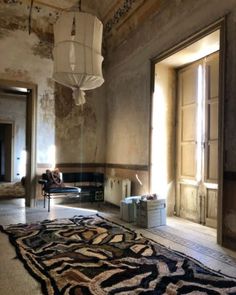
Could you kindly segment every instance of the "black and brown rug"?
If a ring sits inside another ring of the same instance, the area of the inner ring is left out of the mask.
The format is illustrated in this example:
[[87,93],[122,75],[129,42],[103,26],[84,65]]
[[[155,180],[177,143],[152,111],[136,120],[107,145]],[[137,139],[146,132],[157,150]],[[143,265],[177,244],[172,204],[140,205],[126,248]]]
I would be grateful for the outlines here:
[[39,223],[10,225],[1,230],[8,234],[11,242],[15,247],[18,255],[30,273],[42,283],[42,289],[45,294],[94,294],[98,295],[109,294],[130,295],[147,294],[236,294],[236,280],[225,277],[220,274],[210,270],[190,258],[166,248],[131,231],[109,221],[99,216],[76,216],[70,219],[45,220]]

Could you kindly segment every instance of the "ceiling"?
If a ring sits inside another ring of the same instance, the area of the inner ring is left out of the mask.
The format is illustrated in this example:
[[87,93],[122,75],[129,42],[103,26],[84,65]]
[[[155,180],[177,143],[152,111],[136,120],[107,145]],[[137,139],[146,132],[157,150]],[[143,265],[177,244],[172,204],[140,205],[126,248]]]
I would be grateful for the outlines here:
[[[41,42],[41,45],[53,42],[53,25],[63,11],[79,6],[79,0],[32,0],[6,0],[2,0],[0,3],[0,37],[6,37],[9,33],[9,31],[14,31],[19,30],[24,31],[28,31],[37,35]],[[130,33],[134,31],[137,27],[142,25],[148,18],[159,11],[162,0],[81,0],[81,8],[82,12],[87,12],[95,15],[103,22],[103,32],[104,48],[108,48],[111,53],[112,49],[117,47],[128,38]],[[47,56],[51,56],[49,52]]]
[[[122,2],[123,1],[117,0],[81,0],[81,10],[83,11],[92,13],[102,20],[104,20],[111,9],[118,4]],[[60,10],[66,10],[79,5],[79,0],[34,0],[34,3],[37,4],[46,6]]]
[[210,54],[219,50],[220,46],[220,32],[221,31],[217,30],[213,32],[190,45],[181,50],[167,58],[161,61],[160,63],[168,66],[176,68],[195,61],[200,59]]

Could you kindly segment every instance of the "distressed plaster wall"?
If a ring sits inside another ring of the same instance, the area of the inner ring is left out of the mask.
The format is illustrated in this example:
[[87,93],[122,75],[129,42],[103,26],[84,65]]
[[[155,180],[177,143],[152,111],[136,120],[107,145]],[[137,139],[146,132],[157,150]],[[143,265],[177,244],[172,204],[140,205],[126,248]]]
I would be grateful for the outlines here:
[[[147,99],[149,91],[149,87],[148,78],[146,74],[149,68],[147,63],[138,60],[134,65],[131,61],[123,63],[121,67],[112,68],[112,71],[108,66],[108,72],[106,76],[107,114],[107,135],[106,158],[106,163],[114,165],[113,169],[106,169],[106,173],[111,176],[124,177],[125,179],[128,175],[131,180],[131,191],[132,195],[147,194],[149,182],[147,165],[148,163],[148,148],[149,144],[148,140],[149,128],[149,113],[150,105]],[[128,170],[121,167],[115,166],[120,164],[126,166],[128,163],[129,167]]]
[[175,210],[175,174],[176,138],[175,133],[176,113],[175,109],[176,105],[176,73],[174,69],[160,62],[155,65],[155,79],[152,108],[153,109],[152,120],[152,136],[151,159],[151,167],[152,171],[151,178],[151,191],[156,193],[163,198],[167,199],[167,215],[173,215]]
[[104,163],[105,161],[106,144],[105,131],[106,107],[104,90],[103,86],[95,90],[86,92],[86,103],[82,106],[76,106],[72,97],[72,91],[69,89],[57,84],[56,89],[56,103],[55,107],[56,121],[56,162],[60,164],[63,163],[63,164],[67,163],[67,166],[73,166],[77,163],[79,165],[85,163]]
[[54,144],[55,131],[54,126],[55,117],[54,112],[54,83],[51,78],[52,76],[52,57],[51,53],[52,43],[52,32],[51,23],[56,19],[56,12],[50,11],[46,7],[34,6],[32,13],[31,34],[28,33],[29,26],[28,22],[29,14],[29,2],[24,0],[22,1],[0,1],[0,50],[1,54],[0,65],[0,79],[31,83],[37,85],[37,128],[36,132],[37,152],[37,163],[50,163],[50,157],[48,151],[48,147]]
[[[223,1],[219,0],[178,0],[174,1],[162,2],[160,10],[127,38],[120,46],[108,54],[106,61],[106,73],[108,117],[107,136],[107,163],[113,163],[140,164],[149,165],[149,134],[150,112],[150,59],[169,49],[222,17],[226,16],[227,33],[226,38],[227,45],[226,50],[226,91],[224,117],[224,127],[225,151],[227,156],[224,160],[224,170],[236,171],[236,138],[235,134],[236,124],[236,105],[235,100],[236,90],[235,86],[236,68],[236,6],[234,0]],[[236,218],[235,202],[236,196],[231,195],[225,190],[223,196],[224,231],[223,242],[229,231],[236,237],[235,222],[231,221]]]

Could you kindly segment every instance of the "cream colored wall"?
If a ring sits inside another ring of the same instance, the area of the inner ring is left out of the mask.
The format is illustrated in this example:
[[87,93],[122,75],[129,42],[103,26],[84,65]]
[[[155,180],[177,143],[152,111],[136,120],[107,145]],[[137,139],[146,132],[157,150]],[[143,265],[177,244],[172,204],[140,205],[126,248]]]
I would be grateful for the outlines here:
[[160,63],[155,64],[155,84],[154,88],[152,110],[153,110],[152,127],[151,165],[152,169],[151,176],[151,191],[158,194],[161,198],[165,198],[167,201],[167,215],[174,215],[175,197],[175,107],[176,81],[175,70]]

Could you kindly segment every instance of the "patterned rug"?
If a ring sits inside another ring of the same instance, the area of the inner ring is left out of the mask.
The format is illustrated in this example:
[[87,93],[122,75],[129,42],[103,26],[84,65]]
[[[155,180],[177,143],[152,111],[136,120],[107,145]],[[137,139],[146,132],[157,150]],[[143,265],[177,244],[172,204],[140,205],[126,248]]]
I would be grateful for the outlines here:
[[171,250],[107,220],[96,215],[87,217],[78,216],[68,219],[45,220],[34,224],[24,224],[10,225],[1,230],[9,235],[10,242],[15,246],[18,256],[32,275],[42,283],[42,289],[45,294],[69,294],[73,295],[88,294],[102,295],[107,294],[131,295],[138,294],[225,294],[236,294],[236,280],[225,277],[220,274],[210,270],[190,258]]

